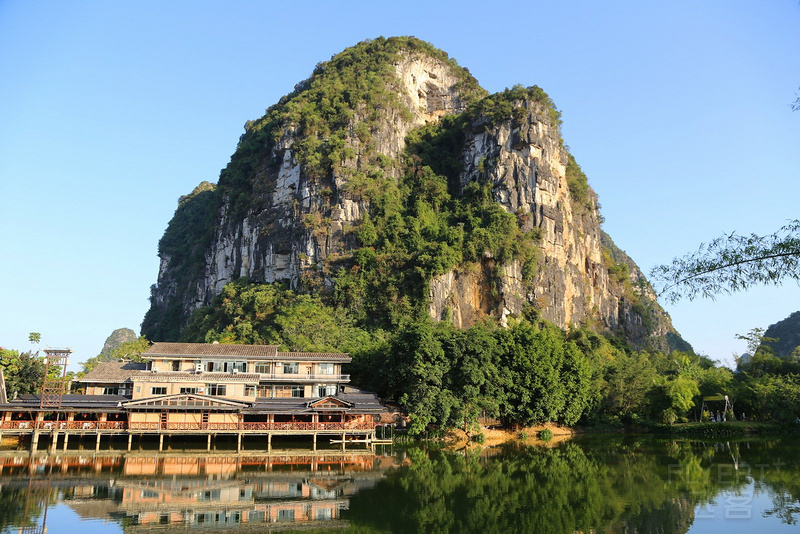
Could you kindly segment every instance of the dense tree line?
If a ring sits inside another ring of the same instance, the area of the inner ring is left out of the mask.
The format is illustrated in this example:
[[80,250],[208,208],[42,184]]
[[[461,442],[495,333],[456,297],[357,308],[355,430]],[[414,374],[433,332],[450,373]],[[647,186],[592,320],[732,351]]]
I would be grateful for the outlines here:
[[183,334],[183,341],[276,344],[285,350],[350,352],[353,359],[350,370],[354,384],[375,391],[386,399],[399,403],[411,416],[411,433],[454,427],[473,429],[480,415],[499,418],[510,426],[552,421],[565,424],[622,425],[699,420],[703,396],[726,394],[734,400],[737,416],[744,410],[749,418],[793,420],[800,391],[797,370],[790,363],[769,355],[767,346],[734,371],[717,365],[706,357],[687,352],[635,351],[617,337],[608,337],[584,328],[565,332],[543,320],[532,310],[503,328],[489,320],[462,331],[447,321],[436,322],[425,316],[411,316],[389,331],[353,319],[344,309],[327,305],[317,296],[298,294],[277,284],[252,284],[243,279],[227,285],[211,306],[199,310]]

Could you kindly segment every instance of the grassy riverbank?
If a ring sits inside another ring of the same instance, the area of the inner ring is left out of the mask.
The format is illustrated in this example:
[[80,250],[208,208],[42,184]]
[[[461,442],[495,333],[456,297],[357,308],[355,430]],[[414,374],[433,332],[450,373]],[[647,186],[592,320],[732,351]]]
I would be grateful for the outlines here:
[[664,425],[657,427],[660,431],[675,436],[704,438],[727,437],[741,437],[757,435],[778,434],[800,434],[800,424],[753,421],[747,421],[737,422],[707,423],[683,423],[670,426]]

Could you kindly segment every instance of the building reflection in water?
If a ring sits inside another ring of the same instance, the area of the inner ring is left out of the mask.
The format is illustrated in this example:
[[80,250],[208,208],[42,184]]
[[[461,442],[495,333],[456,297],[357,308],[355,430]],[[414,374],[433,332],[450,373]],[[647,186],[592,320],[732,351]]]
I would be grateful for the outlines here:
[[133,532],[174,527],[203,529],[219,527],[258,531],[280,526],[333,528],[347,525],[341,519],[341,512],[348,508],[349,498],[361,489],[373,487],[389,467],[396,466],[399,460],[393,455],[376,455],[369,451],[336,454],[288,454],[284,456],[195,456],[135,455],[101,457],[70,455],[42,457],[12,456],[0,457],[0,477],[5,487],[16,486],[21,490],[46,483],[46,491],[27,492],[26,497],[38,502],[25,504],[27,518],[20,518],[19,526],[43,514],[29,511],[46,509],[46,501],[54,502],[57,497],[83,519],[113,520],[121,524],[126,532]]

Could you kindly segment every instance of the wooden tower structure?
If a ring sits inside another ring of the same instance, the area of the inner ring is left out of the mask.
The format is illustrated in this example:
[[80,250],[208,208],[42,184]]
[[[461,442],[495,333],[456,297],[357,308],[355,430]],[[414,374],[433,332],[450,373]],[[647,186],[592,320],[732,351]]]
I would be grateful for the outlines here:
[[62,349],[58,349],[48,348],[44,350],[45,354],[45,375],[42,387],[40,408],[60,408],[62,405],[62,401],[66,388],[66,376],[68,359],[72,352],[70,348]]

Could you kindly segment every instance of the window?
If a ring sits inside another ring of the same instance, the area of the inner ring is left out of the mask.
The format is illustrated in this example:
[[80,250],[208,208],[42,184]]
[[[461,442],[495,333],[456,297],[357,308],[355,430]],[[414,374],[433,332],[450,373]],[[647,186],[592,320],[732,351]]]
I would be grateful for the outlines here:
[[295,512],[293,509],[279,509],[277,515],[277,521],[282,522],[288,521],[289,522],[294,522]]
[[199,494],[198,495],[198,501],[219,501],[221,498],[221,490],[206,490]]
[[337,386],[334,384],[322,384],[318,386],[318,396],[320,397],[331,396],[336,395],[337,391]]
[[331,520],[333,517],[333,510],[330,508],[320,508],[315,510],[315,520]]
[[255,373],[264,374],[270,374],[271,372],[271,367],[270,363],[256,363],[255,366]]
[[255,396],[256,392],[256,387],[252,385],[245,385],[245,389],[244,392],[245,396],[249,396],[250,397]]
[[224,372],[229,373],[235,370],[238,372],[247,372],[247,361],[214,361],[212,362],[208,362],[206,366],[207,372]]
[[328,375],[333,375],[334,373],[334,364],[330,363],[320,363],[319,365],[318,363],[319,374]]
[[115,386],[111,387],[104,387],[103,390],[103,395],[118,395],[119,393],[119,388]]
[[151,395],[166,395],[167,393],[167,388],[165,387],[152,387],[151,390]]
[[172,363],[172,371],[180,371],[180,361],[178,360],[174,360]]
[[304,386],[275,386],[275,398],[300,398],[304,397]]
[[207,384],[206,389],[208,395],[215,396],[222,396],[226,395],[226,385],[222,384]]
[[195,387],[181,387],[180,390],[180,394],[197,394],[199,388]]
[[299,374],[299,362],[283,362],[283,374]]
[[248,522],[265,522],[265,511],[261,510],[250,510],[248,513]]

